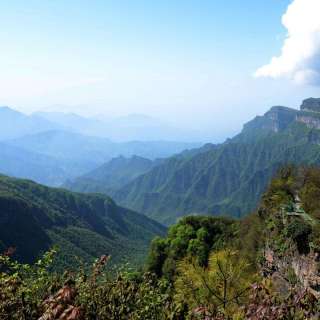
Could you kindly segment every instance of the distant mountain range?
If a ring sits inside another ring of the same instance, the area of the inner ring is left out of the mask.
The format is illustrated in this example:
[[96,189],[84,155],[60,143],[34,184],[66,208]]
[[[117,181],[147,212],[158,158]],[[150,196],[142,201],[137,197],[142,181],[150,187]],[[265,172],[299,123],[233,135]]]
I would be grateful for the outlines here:
[[30,134],[34,134],[45,131],[52,130],[59,130],[63,128],[59,125],[36,115],[32,115],[30,116],[14,110],[8,107],[0,107],[0,141],[17,138],[26,135]]
[[97,117],[84,117],[73,113],[53,112],[36,112],[30,115],[24,114],[8,107],[0,107],[0,141],[3,140],[19,138],[27,135],[31,135],[47,131],[65,131],[72,132],[88,136],[92,136],[104,138],[117,142],[138,141],[169,141],[174,142],[199,141],[203,141],[202,133],[178,128],[165,122],[149,116],[137,114],[133,114],[121,117],[107,117],[102,115]]
[[[116,143],[104,138],[91,137],[68,131],[56,130],[29,135],[7,141],[11,146],[37,155],[41,154],[49,158],[48,162],[52,167],[51,172],[57,164],[58,177],[65,174],[65,186],[73,190],[85,192],[100,192],[111,195],[118,203],[133,210],[144,213],[162,223],[171,224],[184,215],[195,214],[227,215],[241,217],[254,209],[272,176],[280,166],[288,164],[320,164],[320,99],[309,98],[302,102],[301,110],[280,106],[273,107],[262,116],[258,116],[246,124],[240,134],[222,144],[207,144],[199,148],[192,148],[192,144],[160,142],[136,142]],[[76,176],[76,170],[83,171]],[[162,160],[155,160],[158,156]],[[51,161],[56,158],[57,163]],[[61,162],[68,165],[61,166]],[[70,165],[74,169],[68,169]]]
[[52,185],[60,185],[68,176],[71,177],[78,175],[82,170],[87,171],[92,167],[80,168],[69,162],[62,162],[55,158],[43,154],[30,151],[14,146],[3,143],[0,142],[0,171],[1,173],[16,177],[28,178],[43,184]]
[[119,142],[136,141],[171,141],[175,142],[198,141],[204,141],[203,134],[200,132],[178,128],[170,124],[152,117],[141,114],[132,114],[120,117],[110,117],[103,115],[88,118],[77,115],[73,113],[53,112],[37,112],[32,115],[38,117],[56,124],[68,131],[73,131],[85,135],[107,138],[113,141]]
[[80,257],[85,262],[90,262],[104,254],[111,255],[113,263],[122,263],[128,261],[134,264],[141,263],[146,253],[149,243],[154,236],[164,234],[165,228],[159,224],[138,213],[118,206],[111,198],[101,195],[87,195],[74,193],[61,189],[48,188],[29,181],[0,176],[0,253],[11,247],[15,247],[15,258],[23,262],[32,262],[42,253],[55,245],[60,248],[56,262],[56,267],[72,266],[78,263],[76,256]]
[[128,157],[135,155],[152,159],[166,157],[187,149],[200,145],[196,143],[170,142],[164,141],[150,141],[146,142],[140,141],[134,141],[118,143],[113,142],[108,139],[99,137],[87,136],[73,132],[63,131],[47,131],[36,134],[24,136],[20,138],[6,141],[8,143],[17,147],[23,148],[30,151],[40,153],[60,159],[63,159],[91,163],[93,167],[101,164],[113,158],[121,155]]
[[85,135],[77,132],[82,128],[84,132],[89,127],[97,129],[101,128],[108,131],[108,125],[97,120],[84,118],[73,114],[67,114],[53,113],[26,115],[3,106],[0,110],[0,140],[3,144],[0,153],[1,162],[0,169],[2,173],[17,177],[33,179],[38,182],[53,186],[58,186],[69,180],[82,175],[100,166],[115,157],[122,156],[129,157],[136,155],[150,159],[163,158],[200,145],[199,143],[189,143],[169,141],[142,141],[114,142],[106,138]]
[[293,109],[279,106],[271,108],[265,115],[257,117],[245,125],[240,134],[220,145],[209,145],[168,158],[117,190],[113,195],[118,202],[125,206],[143,213],[163,223],[170,224],[176,221],[179,217],[190,214],[199,214],[228,215],[240,217],[253,210],[271,177],[279,167],[287,163],[298,164],[320,164],[320,99],[311,98],[304,101],[300,111]]

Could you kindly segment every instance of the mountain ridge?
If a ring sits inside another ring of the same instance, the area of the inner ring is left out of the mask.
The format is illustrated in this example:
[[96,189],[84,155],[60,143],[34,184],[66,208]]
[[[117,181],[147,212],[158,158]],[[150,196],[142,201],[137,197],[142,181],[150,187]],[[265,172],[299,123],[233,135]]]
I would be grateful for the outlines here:
[[119,263],[130,257],[135,264],[142,260],[147,249],[149,241],[155,236],[165,233],[165,228],[161,225],[136,212],[120,207],[109,197],[95,194],[89,195],[71,192],[64,189],[49,188],[35,183],[31,181],[12,178],[0,175],[0,250],[4,251],[10,247],[16,247],[16,256],[20,261],[29,262],[34,261],[40,254],[57,244],[61,249],[58,254],[58,264],[72,266],[78,254],[87,263],[104,254],[112,255],[115,263]]
[[[317,130],[320,123],[314,112],[308,112],[308,117],[313,117],[314,121],[308,126],[298,117],[306,111],[282,107],[273,107],[261,117],[257,117],[245,125],[243,131],[232,139],[228,139],[225,143],[216,146],[202,152],[200,148],[189,157],[171,157],[155,168],[132,181],[114,194],[115,199],[121,204],[135,209],[153,218],[166,224],[174,223],[178,217],[193,213],[212,214],[225,214],[239,217],[252,211],[257,203],[270,178],[279,167],[287,163],[302,164],[315,164],[320,163],[320,131]],[[303,105],[307,104],[309,100],[304,100]]]
[[32,115],[27,115],[11,108],[7,106],[2,106],[4,107],[0,107],[0,140],[5,140],[17,138],[21,137],[27,134],[32,134],[52,129],[61,129],[61,127],[57,124],[42,118],[38,116]]

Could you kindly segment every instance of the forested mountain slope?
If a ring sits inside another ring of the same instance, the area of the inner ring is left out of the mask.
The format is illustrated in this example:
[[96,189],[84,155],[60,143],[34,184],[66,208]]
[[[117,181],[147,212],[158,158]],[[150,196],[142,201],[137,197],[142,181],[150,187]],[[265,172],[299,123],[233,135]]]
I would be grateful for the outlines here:
[[[279,167],[287,163],[302,164],[320,164],[320,116],[320,99],[308,99],[303,102],[303,107],[301,111],[284,107],[274,107],[263,116],[256,118],[244,126],[243,131],[237,136],[221,145],[201,148],[191,153],[170,158],[122,188],[114,196],[121,204],[139,211],[167,224],[174,223],[178,217],[193,213],[201,213],[218,215],[224,214],[239,217],[253,210],[271,177]],[[308,104],[313,106],[312,111],[307,108]]]
[[60,249],[57,262],[59,266],[64,265],[72,265],[75,261],[75,256],[80,256],[86,263],[104,254],[113,256],[112,262],[129,261],[135,263],[141,261],[147,249],[150,240],[155,236],[161,234],[165,231],[164,227],[142,215],[127,209],[117,206],[111,198],[101,195],[86,195],[67,191],[62,189],[48,188],[30,181],[11,178],[4,176],[0,176],[0,252],[10,247],[16,247],[16,258],[22,261],[31,262],[43,252],[56,244]]
[[114,158],[108,162],[84,175],[72,180],[67,181],[64,185],[67,189],[78,192],[104,193],[110,195],[117,189],[122,187],[133,180],[140,175],[145,173],[151,169],[155,165],[161,162],[161,160],[154,161],[144,158],[138,156],[134,156],[130,158],[121,157]]

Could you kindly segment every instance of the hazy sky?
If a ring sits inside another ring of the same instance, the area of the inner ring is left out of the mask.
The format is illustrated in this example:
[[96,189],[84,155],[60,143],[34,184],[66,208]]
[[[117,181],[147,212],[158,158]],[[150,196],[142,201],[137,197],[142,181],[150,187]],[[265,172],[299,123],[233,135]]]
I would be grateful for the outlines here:
[[318,19],[319,0],[241,0],[163,0],[159,1],[141,0],[86,0],[27,0],[0,1],[0,105],[8,105],[26,112],[42,109],[47,110],[73,111],[89,115],[102,113],[113,116],[134,113],[143,113],[197,129],[208,128],[213,131],[229,134],[239,129],[243,123],[257,114],[263,114],[270,105],[285,105],[298,107],[303,98],[311,96],[320,97],[319,65],[320,49],[320,31]]

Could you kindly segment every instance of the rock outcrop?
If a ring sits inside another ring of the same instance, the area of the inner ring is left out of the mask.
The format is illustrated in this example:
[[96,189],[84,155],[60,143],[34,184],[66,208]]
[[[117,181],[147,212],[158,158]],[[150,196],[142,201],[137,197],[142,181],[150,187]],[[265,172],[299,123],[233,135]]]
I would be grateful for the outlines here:
[[287,128],[295,119],[298,111],[293,109],[281,106],[274,106],[267,112],[262,116],[258,116],[249,122],[244,125],[244,131],[254,130],[256,129],[269,131],[274,132],[278,132],[283,130]]
[[308,98],[310,99],[306,99],[302,102],[301,109],[301,110],[305,111],[318,112],[320,113],[320,98]]
[[316,129],[320,130],[320,98],[310,98],[303,101],[301,107],[301,111],[297,113],[296,120],[297,121],[301,123],[303,123],[309,128]]
[[296,251],[288,252],[285,257],[280,257],[272,248],[268,247],[264,251],[265,262],[263,269],[264,275],[271,277],[275,286],[280,293],[286,294],[290,289],[294,283],[294,282],[302,288],[308,291],[318,299],[320,298],[320,277],[318,268],[319,262],[319,254],[312,251],[306,255],[301,255]]

